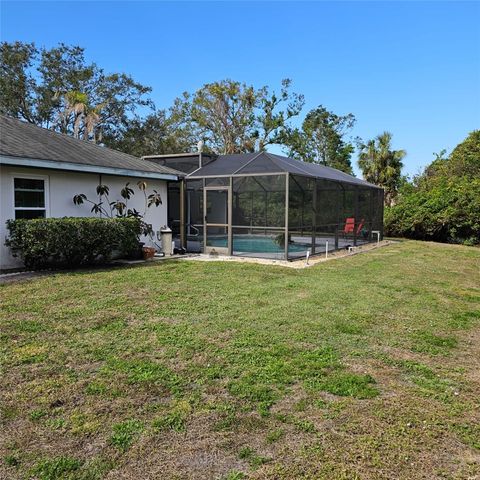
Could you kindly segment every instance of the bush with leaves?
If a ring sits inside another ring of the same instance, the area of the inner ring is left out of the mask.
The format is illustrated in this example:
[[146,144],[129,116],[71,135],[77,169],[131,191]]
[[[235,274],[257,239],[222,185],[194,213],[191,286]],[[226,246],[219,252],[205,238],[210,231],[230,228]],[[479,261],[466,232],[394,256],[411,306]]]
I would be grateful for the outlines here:
[[474,244],[480,243],[480,179],[469,180],[456,177],[445,180],[430,190],[418,190],[401,196],[399,201],[395,206],[385,209],[385,230],[387,235],[442,242]]
[[138,237],[141,232],[140,220],[133,218],[117,218],[113,219],[99,218],[77,218],[66,217],[62,218],[27,219],[10,220],[6,221],[9,234],[6,244],[11,250],[14,256],[20,257],[27,268],[34,269],[55,268],[53,269],[71,268],[108,263],[115,251],[122,257],[129,257],[135,255],[138,250]]
[[121,190],[120,194],[123,200],[115,200],[111,201],[109,197],[110,189],[107,185],[101,184],[97,186],[96,191],[100,201],[93,201],[87,198],[86,194],[78,194],[74,195],[73,200],[74,204],[81,205],[86,202],[92,204],[91,213],[100,214],[108,218],[134,218],[139,220],[141,235],[152,235],[152,227],[143,220],[145,216],[148,208],[154,206],[158,207],[162,202],[160,194],[154,189],[152,194],[147,194],[147,183],[144,181],[140,181],[136,183],[144,198],[144,211],[140,212],[134,208],[129,208],[128,202],[135,193],[128,181]]
[[404,185],[401,189],[395,205],[385,210],[385,231],[387,235],[443,242],[471,244],[480,244],[480,130],[470,134],[465,141],[456,147],[447,159],[443,151],[413,183]]

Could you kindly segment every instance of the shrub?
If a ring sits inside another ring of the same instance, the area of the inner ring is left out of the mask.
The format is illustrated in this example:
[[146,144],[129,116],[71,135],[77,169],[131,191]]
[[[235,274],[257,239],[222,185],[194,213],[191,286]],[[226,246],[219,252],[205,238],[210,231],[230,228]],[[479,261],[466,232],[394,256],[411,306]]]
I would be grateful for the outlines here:
[[420,188],[412,192],[406,193],[400,196],[398,204],[385,210],[385,231],[387,235],[405,237],[415,239],[454,243],[476,244],[480,243],[480,218],[478,214],[480,210],[480,180],[475,178],[457,177],[443,178],[428,188]]
[[121,256],[128,257],[134,255],[138,250],[138,240],[140,232],[140,222],[134,218],[117,218],[113,219],[95,218],[74,218],[67,217],[61,218],[7,220],[7,227],[10,235],[5,244],[12,250],[13,255],[21,258],[27,268],[35,269],[48,268],[70,268],[107,263],[111,258],[113,252],[117,252]]
[[445,157],[445,151],[441,152],[422,174],[414,178],[413,183],[404,185],[395,205],[385,210],[385,234],[393,236],[401,236],[409,238],[471,245],[480,244],[480,131],[474,131],[460,144],[455,148],[449,157]]

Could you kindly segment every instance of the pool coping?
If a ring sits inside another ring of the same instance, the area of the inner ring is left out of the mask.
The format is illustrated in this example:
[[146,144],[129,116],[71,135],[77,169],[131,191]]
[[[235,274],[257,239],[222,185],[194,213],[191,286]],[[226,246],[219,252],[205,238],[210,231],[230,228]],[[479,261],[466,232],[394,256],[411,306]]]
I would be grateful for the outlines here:
[[367,252],[396,243],[395,241],[389,240],[384,240],[376,243],[365,244],[357,247],[353,247],[349,250],[343,249],[328,253],[328,256],[321,254],[310,257],[308,260],[304,258],[290,261],[262,258],[234,256],[203,254],[190,255],[187,257],[179,257],[178,260],[185,261],[227,262],[248,263],[267,265],[276,265],[289,268],[300,269],[308,268],[315,265],[337,259],[348,257]]

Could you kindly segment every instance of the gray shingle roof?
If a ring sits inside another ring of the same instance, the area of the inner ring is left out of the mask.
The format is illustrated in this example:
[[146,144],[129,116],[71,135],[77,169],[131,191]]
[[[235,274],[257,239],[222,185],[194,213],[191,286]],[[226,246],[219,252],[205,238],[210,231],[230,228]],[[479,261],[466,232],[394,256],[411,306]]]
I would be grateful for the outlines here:
[[315,178],[331,180],[353,184],[376,188],[378,187],[363,180],[333,168],[316,164],[304,162],[290,158],[265,152],[255,153],[221,155],[215,160],[203,167],[191,173],[188,178],[211,176],[243,174],[288,173]]
[[30,124],[21,121],[4,115],[0,115],[0,154],[9,157],[18,157],[20,165],[22,159],[46,160],[52,162],[64,162],[72,164],[78,164],[80,171],[82,166],[97,167],[122,170],[127,170],[138,173],[145,172],[149,174],[178,175],[183,176],[183,174],[173,169],[114,150],[94,144],[90,142],[78,139]]

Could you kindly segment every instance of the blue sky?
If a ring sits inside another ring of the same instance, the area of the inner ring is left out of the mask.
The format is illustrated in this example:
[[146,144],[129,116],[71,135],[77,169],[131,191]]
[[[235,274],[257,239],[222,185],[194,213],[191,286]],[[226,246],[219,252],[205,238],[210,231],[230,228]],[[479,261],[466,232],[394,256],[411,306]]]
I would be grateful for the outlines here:
[[1,1],[1,37],[3,41],[33,41],[40,46],[52,47],[60,42],[85,46],[87,57],[109,71],[123,71],[153,88],[152,97],[159,108],[165,108],[184,91],[194,91],[204,83],[227,78],[278,88],[283,77],[294,80],[294,89],[307,97],[304,113],[320,104],[339,114],[353,112],[358,121],[352,135],[368,139],[387,129],[394,134],[394,147],[406,149],[405,173],[413,174],[433,159],[433,153],[445,148],[451,150],[471,131],[480,127],[480,2],[252,2],[114,2],[37,2]]

